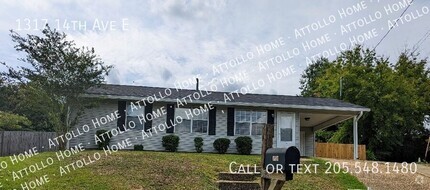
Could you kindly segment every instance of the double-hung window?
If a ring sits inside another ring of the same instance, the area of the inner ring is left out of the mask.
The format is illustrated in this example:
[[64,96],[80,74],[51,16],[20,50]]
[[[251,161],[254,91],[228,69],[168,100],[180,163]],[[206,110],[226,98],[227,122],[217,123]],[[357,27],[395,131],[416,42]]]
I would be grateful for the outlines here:
[[241,110],[236,110],[235,113],[235,135],[262,135],[262,130],[267,120],[267,112],[265,111],[242,110]]
[[181,123],[177,123],[175,127],[175,133],[200,133],[207,134],[208,132],[208,112],[204,112],[204,111],[198,108],[176,108],[175,111],[175,117],[181,117],[182,121]]
[[[138,105],[131,105],[131,103],[129,103],[127,104],[126,115],[126,128],[130,128],[134,126],[133,130],[142,130],[144,129],[144,125],[143,121],[142,124],[139,119],[139,115],[141,118],[145,113],[145,111],[144,106],[139,107]],[[131,122],[132,124],[129,123]]]

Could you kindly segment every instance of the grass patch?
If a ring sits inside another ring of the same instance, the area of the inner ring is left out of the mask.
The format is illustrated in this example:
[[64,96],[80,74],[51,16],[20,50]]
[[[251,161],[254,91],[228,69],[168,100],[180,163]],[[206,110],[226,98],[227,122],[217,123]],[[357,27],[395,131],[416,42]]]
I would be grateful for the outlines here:
[[329,166],[324,160],[318,159],[307,159],[302,162],[302,164],[317,164],[317,169],[315,173],[313,165],[311,168],[312,173],[305,173],[305,169],[302,167],[302,173],[295,174],[293,180],[286,182],[283,189],[296,190],[314,190],[319,189],[323,190],[328,189],[367,189],[367,187],[354,176],[341,172],[337,174],[333,173],[326,172]]
[[[11,165],[9,157],[1,157],[0,162],[4,161],[8,162],[8,168],[0,171],[0,180],[3,189],[22,189],[20,184],[34,180],[44,175],[48,176],[50,181],[36,189],[59,189],[63,190],[88,189],[207,189],[217,189],[216,183],[218,172],[225,172],[229,171],[229,164],[234,161],[240,164],[259,164],[260,160],[260,156],[254,155],[241,155],[225,154],[225,155],[205,153],[177,153],[161,152],[139,151],[123,151],[107,156],[101,151],[85,151],[61,161],[57,160],[55,153],[51,152],[42,153],[17,164]],[[293,181],[287,182],[283,189],[338,189],[359,188],[363,189],[366,187],[354,177],[348,174],[324,174],[325,168],[324,161],[311,159],[302,163],[318,163],[320,166],[316,174],[296,174]],[[70,167],[70,173],[60,176],[60,166],[65,166],[78,160],[92,157],[99,152],[101,159],[93,163],[78,169],[74,170]],[[39,171],[25,175],[20,179],[13,181],[13,177],[12,173],[35,164],[44,162],[49,158],[54,158],[54,163]]]

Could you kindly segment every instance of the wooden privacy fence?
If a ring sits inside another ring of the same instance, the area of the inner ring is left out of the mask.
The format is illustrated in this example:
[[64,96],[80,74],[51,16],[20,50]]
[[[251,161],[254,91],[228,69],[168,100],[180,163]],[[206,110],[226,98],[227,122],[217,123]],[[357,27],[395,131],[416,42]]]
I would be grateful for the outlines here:
[[[353,144],[347,144],[327,143],[316,143],[316,148],[315,152],[317,157],[335,158],[338,159],[353,159],[353,155],[354,153],[353,148]],[[360,160],[366,160],[366,146],[364,145],[358,145],[358,155]]]
[[49,150],[49,138],[53,139],[57,136],[56,132],[46,132],[24,131],[0,131],[0,156],[7,156],[15,154],[23,153],[25,151],[27,152],[34,147],[37,147],[37,152],[49,151],[53,151],[57,150],[57,146],[56,146]]

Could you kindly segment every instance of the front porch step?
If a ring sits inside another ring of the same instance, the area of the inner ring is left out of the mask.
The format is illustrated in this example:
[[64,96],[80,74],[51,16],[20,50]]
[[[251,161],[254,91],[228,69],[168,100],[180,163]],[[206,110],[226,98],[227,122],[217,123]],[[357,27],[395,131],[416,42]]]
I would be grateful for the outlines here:
[[220,180],[218,181],[217,181],[219,189],[222,190],[260,190],[260,186],[258,182],[256,181],[234,181]]
[[220,172],[218,178],[219,180],[223,180],[223,181],[227,180],[232,181],[252,181],[256,180],[259,175],[260,177],[260,174],[248,173],[234,173],[224,172]]
[[250,166],[245,165],[241,167],[232,168],[232,170],[237,172],[238,173],[246,173],[261,172],[262,167],[260,166],[254,166],[248,165]]

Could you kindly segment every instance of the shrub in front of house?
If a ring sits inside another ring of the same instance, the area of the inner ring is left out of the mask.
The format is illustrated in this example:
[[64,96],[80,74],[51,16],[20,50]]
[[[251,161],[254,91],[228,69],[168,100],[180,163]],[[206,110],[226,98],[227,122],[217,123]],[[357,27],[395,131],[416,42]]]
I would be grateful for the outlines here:
[[101,150],[108,147],[110,142],[110,138],[111,134],[106,130],[97,130],[96,133],[97,137],[101,140],[98,142],[97,141],[98,148]]
[[134,150],[137,151],[143,151],[144,150],[144,146],[141,144],[139,145],[134,145]]
[[168,151],[173,152],[177,151],[177,146],[178,148],[180,138],[178,136],[174,135],[167,135],[162,137],[162,146]]
[[213,144],[214,148],[216,149],[218,153],[222,154],[226,153],[230,145],[230,140],[226,138],[219,138],[215,140]]
[[196,152],[199,153],[201,153],[203,151],[203,147],[202,147],[204,143],[203,142],[203,138],[201,137],[196,137],[194,140]]
[[252,139],[250,137],[246,136],[240,136],[242,137],[237,137],[235,140],[236,148],[239,154],[247,155],[251,154],[252,150]]

